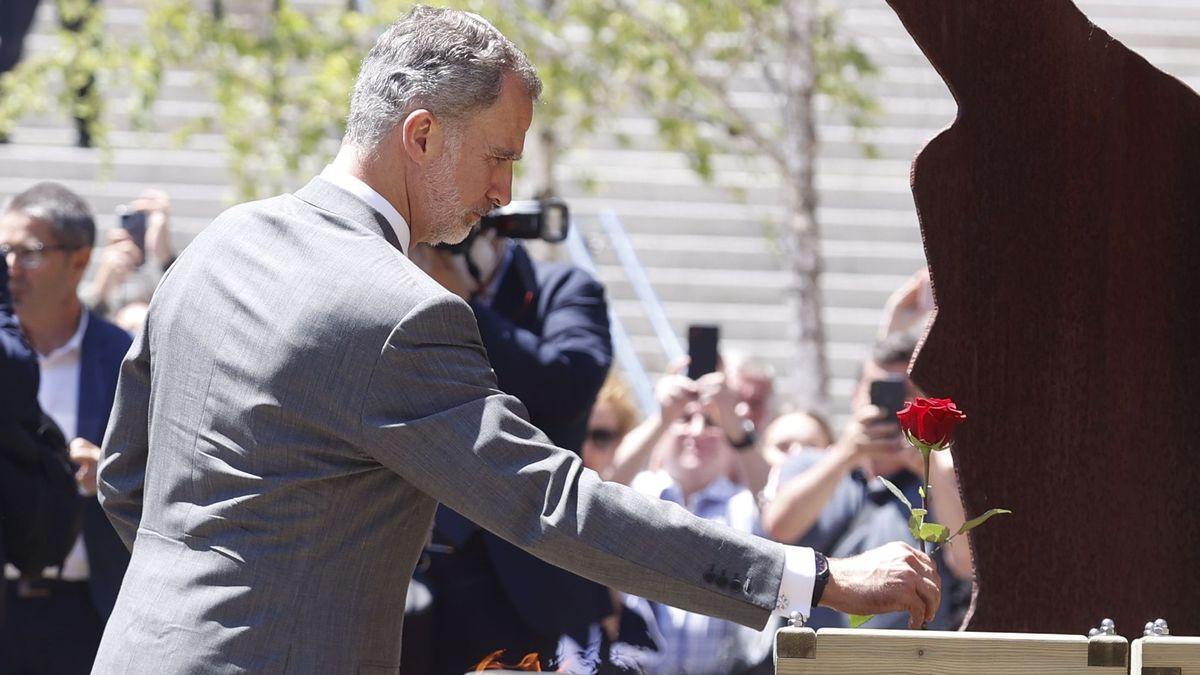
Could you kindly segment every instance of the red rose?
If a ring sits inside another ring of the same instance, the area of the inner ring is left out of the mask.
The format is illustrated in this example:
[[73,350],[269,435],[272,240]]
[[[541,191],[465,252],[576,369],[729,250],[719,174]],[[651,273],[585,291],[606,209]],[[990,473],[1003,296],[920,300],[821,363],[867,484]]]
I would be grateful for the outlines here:
[[956,426],[965,421],[966,415],[958,410],[951,399],[935,399],[918,397],[907,403],[903,409],[896,413],[902,428],[908,436],[930,447],[948,445]]

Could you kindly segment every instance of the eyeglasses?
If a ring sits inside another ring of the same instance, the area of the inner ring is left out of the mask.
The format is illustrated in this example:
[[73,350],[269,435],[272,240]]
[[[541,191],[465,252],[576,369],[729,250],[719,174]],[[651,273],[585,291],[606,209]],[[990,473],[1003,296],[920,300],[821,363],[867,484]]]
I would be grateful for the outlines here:
[[607,447],[615,443],[618,439],[618,434],[616,430],[604,428],[592,428],[587,430],[586,440],[599,447]]
[[32,246],[14,246],[7,244],[0,244],[0,256],[7,260],[9,255],[13,255],[22,267],[33,269],[39,268],[45,261],[45,254],[50,251],[70,251],[77,250],[81,246],[71,245],[54,245],[48,246],[40,243]]

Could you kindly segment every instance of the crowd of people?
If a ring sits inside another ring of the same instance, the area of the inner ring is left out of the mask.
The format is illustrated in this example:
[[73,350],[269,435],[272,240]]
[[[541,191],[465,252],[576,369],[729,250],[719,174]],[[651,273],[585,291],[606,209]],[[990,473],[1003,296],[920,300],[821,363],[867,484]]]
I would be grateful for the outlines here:
[[[839,567],[839,607],[918,608],[877,617],[875,626],[908,626],[942,594],[931,627],[955,627],[966,607],[972,578],[969,542],[963,537],[928,559],[888,543],[907,539],[907,512],[873,477],[885,476],[908,493],[919,488],[917,452],[905,445],[893,413],[871,397],[874,381],[903,381],[907,396],[916,393],[905,373],[914,348],[912,329],[931,305],[927,274],[918,274],[888,302],[878,344],[863,365],[847,425],[835,432],[820,413],[790,409],[777,393],[771,367],[729,351],[717,371],[692,380],[678,362],[656,384],[657,409],[642,415],[613,364],[607,300],[600,282],[576,266],[533,259],[521,243],[484,227],[455,249],[434,245],[444,233],[424,231],[427,214],[398,210],[367,183],[381,158],[360,148],[399,132],[414,164],[388,170],[422,172],[472,187],[455,164],[462,141],[443,140],[435,114],[418,109],[397,128],[352,115],[344,152],[312,185],[250,220],[261,240],[231,251],[228,239],[210,238],[175,262],[168,195],[151,189],[127,204],[139,228],[111,227],[100,245],[93,210],[79,195],[57,182],[33,185],[0,206],[0,509],[0,559],[7,583],[0,609],[0,673],[84,673],[129,657],[118,642],[158,644],[169,631],[215,632],[190,652],[233,661],[275,658],[240,644],[239,626],[215,618],[240,596],[190,596],[203,627],[148,629],[149,610],[130,599],[176,584],[229,588],[254,550],[243,538],[274,527],[300,527],[307,509],[331,503],[276,479],[288,470],[253,458],[278,443],[315,452],[304,477],[338,466],[337,478],[380,475],[344,435],[311,432],[316,423],[288,407],[297,389],[238,392],[257,366],[274,368],[270,377],[296,376],[287,357],[263,365],[249,330],[262,323],[278,351],[316,349],[308,330],[357,335],[346,326],[265,321],[267,314],[355,310],[330,295],[342,282],[304,285],[258,277],[273,295],[208,276],[218,248],[231,270],[260,270],[291,250],[328,252],[306,237],[348,247],[366,241],[371,229],[355,230],[328,214],[357,213],[374,228],[370,256],[402,256],[428,278],[405,281],[429,298],[433,282],[463,301],[475,318],[470,331],[455,323],[452,304],[416,301],[371,359],[394,359],[438,384],[472,377],[477,348],[487,359],[480,384],[458,385],[492,399],[493,387],[509,397],[471,412],[469,403],[446,404],[475,423],[454,433],[473,448],[436,447],[443,409],[424,410],[435,390],[406,386],[371,394],[360,404],[392,415],[401,403],[421,412],[381,426],[380,434],[434,428],[380,461],[425,495],[433,522],[404,599],[402,673],[458,675],[501,649],[514,658],[535,652],[542,668],[568,672],[725,674],[769,672],[773,630],[790,607],[784,589],[803,577],[805,621],[814,626],[844,626],[847,616],[817,605],[834,564],[809,549],[860,562]],[[524,136],[529,121],[503,116],[536,100],[540,84],[509,43],[482,20],[420,7],[390,31],[365,64],[359,88],[371,88],[371,59],[406,58],[407,32],[464,33],[511,51],[477,124]],[[229,390],[203,393],[163,353],[199,360],[216,347],[161,336],[202,329],[233,336],[208,371],[226,380]],[[172,434],[210,444],[182,484],[170,484],[170,464],[148,477],[148,426],[170,445]],[[932,516],[954,529],[964,520],[949,453],[936,453]],[[207,324],[179,309],[194,290],[247,324]],[[509,169],[487,184],[488,206],[508,202],[514,149],[486,149]],[[863,590],[875,564],[897,561],[908,590]],[[429,466],[456,466],[429,453],[469,452],[461,471],[496,478],[494,486],[436,473]],[[280,563],[321,547],[291,548],[281,533],[262,556]],[[293,496],[275,518],[252,504],[272,488]],[[328,647],[332,659],[387,649],[394,635],[364,645]],[[320,214],[283,234],[276,213],[300,213],[301,201]],[[490,493],[501,481],[515,491],[484,504],[454,494],[463,487]],[[199,395],[219,397],[212,405],[256,406],[223,422],[208,402],[187,408]],[[164,552],[207,570],[175,579],[188,566],[146,563]],[[700,560],[686,554],[701,543],[740,549]],[[699,519],[784,543],[786,548],[699,525]],[[640,575],[691,594],[675,605]],[[338,352],[338,363],[319,363],[327,380],[348,367],[350,351]],[[185,501],[183,540],[171,540],[167,525]],[[431,187],[420,209],[456,208]],[[372,526],[389,519],[380,500],[364,508]],[[151,295],[176,277],[166,308]],[[533,556],[532,551],[590,575],[585,579]],[[425,507],[403,490],[394,496],[415,512]],[[230,485],[252,478],[255,494],[240,495]],[[119,614],[122,635],[105,635],[105,623]],[[259,570],[250,573],[265,589],[282,589]],[[451,149],[425,167],[417,159],[442,147]],[[660,558],[645,552],[660,543],[679,552]],[[155,405],[193,411],[155,418]],[[358,102],[355,108],[364,116],[391,110]],[[575,539],[598,554],[581,564]],[[432,496],[460,505],[466,513],[432,505]],[[358,581],[368,573],[352,566],[340,580]],[[777,615],[764,629],[746,627],[772,612]],[[621,592],[613,578],[654,598]],[[448,326],[465,333],[452,340],[437,332]],[[624,540],[661,531],[663,541]],[[243,226],[225,215],[213,228]],[[686,578],[681,559],[696,567],[696,578]],[[387,381],[373,369],[362,380]],[[311,622],[351,621],[320,615]]]
[[[677,363],[655,386],[659,410],[634,425],[638,410],[619,374],[610,375],[592,411],[583,453],[584,463],[609,480],[622,482],[647,495],[674,502],[699,516],[785,543],[808,546],[835,556],[853,556],[888,542],[910,540],[908,508],[874,477],[884,476],[904,491],[910,503],[920,503],[922,457],[903,437],[894,410],[883,409],[871,396],[873,382],[902,382],[907,400],[919,394],[906,373],[916,345],[916,334],[932,306],[928,272],[922,269],[892,294],[883,310],[878,341],[862,364],[845,426],[836,434],[821,413],[795,409],[777,400],[771,368],[737,353],[725,358],[723,370],[692,380],[682,374],[684,363]],[[769,654],[775,623],[760,631],[634,597],[618,596],[608,632],[602,635],[611,661],[631,672],[709,674],[772,672]],[[933,555],[943,582],[942,602],[929,628],[953,629],[961,625],[970,602],[973,574],[968,538],[961,536]],[[950,453],[935,453],[930,470],[930,519],[956,530],[965,520]],[[815,628],[850,626],[848,614],[816,606],[805,624]],[[870,619],[873,628],[903,628],[909,626],[907,614],[890,612]]]
[[[904,442],[894,418],[869,400],[872,381],[903,379],[909,397],[916,393],[905,375],[927,301],[928,275],[921,271],[888,301],[878,343],[863,364],[846,426],[835,434],[822,414],[790,408],[778,400],[772,368],[742,354],[726,353],[721,371],[692,380],[679,362],[656,385],[657,410],[642,419],[630,390],[612,364],[605,291],[592,276],[568,264],[534,261],[520,242],[488,231],[461,253],[420,245],[413,254],[426,273],[470,302],[500,387],[525,403],[532,421],[601,476],[737,529],[847,557],[907,536],[907,511],[873,476],[886,476],[916,500],[921,456]],[[40,367],[39,407],[64,435],[80,496],[79,533],[61,561],[33,570],[6,565],[6,621],[0,635],[0,672],[85,672],[89,668],[129,558],[96,502],[96,465],[116,386],[118,366],[146,315],[154,284],[173,261],[168,195],[149,190],[129,204],[147,217],[143,243],[114,226],[99,248],[91,208],[63,185],[42,182],[8,201],[0,218],[0,246],[10,277],[14,316]],[[404,670],[409,673],[461,673],[500,647],[513,654],[538,653],[544,666],[646,673],[767,673],[774,624],[761,631],[611,590],[549,565],[443,507],[409,593]],[[950,628],[960,623],[970,597],[971,563],[968,539],[960,537],[934,557],[946,587],[933,627]],[[949,453],[934,454],[932,516],[954,528],[964,520]],[[847,616],[826,608],[814,608],[809,626],[846,626]],[[906,627],[907,615],[895,614],[874,618],[877,627]],[[29,649],[52,644],[65,629],[74,637],[69,648]],[[83,281],[93,254],[100,256],[90,280]]]

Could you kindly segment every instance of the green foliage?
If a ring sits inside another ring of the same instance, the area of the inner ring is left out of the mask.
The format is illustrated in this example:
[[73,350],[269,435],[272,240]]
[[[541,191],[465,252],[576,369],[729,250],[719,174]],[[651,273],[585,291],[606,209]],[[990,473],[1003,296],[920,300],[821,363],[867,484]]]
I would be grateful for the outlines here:
[[955,536],[960,535],[977,527],[996,515],[1007,514],[1012,514],[1011,510],[999,508],[992,508],[981,515],[964,523],[955,534]]
[[874,618],[876,615],[861,615],[851,614],[848,615],[850,627],[855,629],[862,626]]
[[199,132],[221,133],[229,151],[231,172],[240,198],[247,199],[284,190],[290,179],[315,172],[331,153],[321,151],[343,133],[350,92],[361,58],[373,40],[383,11],[399,12],[401,2],[376,2],[369,16],[336,5],[311,14],[281,0],[241,13],[197,11],[191,0],[156,0],[147,5],[147,40],[133,44],[126,57],[141,75],[136,78],[141,122],[148,122],[164,85],[163,74],[170,69],[190,72],[191,87],[210,93],[215,104],[213,112],[197,116],[176,133],[180,142]]
[[913,508],[911,503],[904,494],[903,491],[885,477],[879,476],[878,480],[899,500],[912,512]]
[[[950,535],[950,531],[946,526],[925,520],[929,510],[922,508],[914,508],[900,488],[886,478],[881,476],[877,478],[909,511],[908,529],[915,540],[939,544],[949,543],[956,537],[977,527],[995,515],[1012,514],[1010,510],[998,508],[991,509],[979,516],[964,523],[954,535]],[[924,488],[919,490],[924,498]]]
[[103,122],[105,112],[104,95],[110,80],[108,76],[117,66],[119,59],[103,27],[104,15],[102,7],[85,0],[59,0],[56,4],[59,26],[54,35],[55,49],[35,54],[27,52],[26,57],[17,67],[0,78],[0,133],[10,132],[17,120],[26,115],[49,113],[54,102],[66,116],[82,120],[95,146],[107,148],[109,130]]
[[[92,121],[95,141],[104,148],[109,143],[102,100],[115,92],[128,93],[134,129],[153,129],[156,103],[163,95],[168,71],[188,72],[191,81],[180,84],[207,95],[212,107],[175,131],[180,142],[198,133],[218,133],[227,145],[234,182],[243,199],[282,190],[289,177],[315,170],[328,156],[322,146],[341,137],[350,93],[361,59],[378,33],[413,4],[407,0],[376,0],[359,12],[339,2],[319,10],[298,8],[285,0],[249,0],[206,7],[188,0],[146,0],[145,34],[124,37],[121,46],[103,29],[103,11],[86,0],[59,0],[65,17],[78,18],[79,30],[59,32],[59,47],[31,57],[5,79],[0,104],[0,131],[10,128],[19,117],[49,108],[46,83],[57,78],[61,108]],[[730,152],[771,157],[782,171],[778,150],[784,122],[782,112],[760,121],[745,111],[748,76],[755,75],[776,86],[787,38],[784,22],[786,0],[452,0],[446,3],[483,14],[530,55],[547,87],[536,118],[569,146],[602,129],[627,144],[630,137],[618,118],[634,102],[650,114],[665,146],[685,153],[692,168],[707,179],[714,175],[713,155]],[[813,47],[818,67],[816,86],[855,125],[867,124],[878,105],[860,86],[876,69],[861,50],[838,35],[836,13],[822,13]],[[78,101],[72,90],[93,76],[98,82]]]

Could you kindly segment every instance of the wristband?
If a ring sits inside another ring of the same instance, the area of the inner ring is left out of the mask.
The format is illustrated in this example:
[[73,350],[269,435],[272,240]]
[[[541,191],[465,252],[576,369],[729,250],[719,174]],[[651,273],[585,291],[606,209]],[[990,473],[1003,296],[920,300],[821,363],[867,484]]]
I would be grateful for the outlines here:
[[814,552],[816,573],[814,581],[813,592],[811,603],[811,607],[817,607],[821,598],[830,576],[828,561],[825,555],[819,552]]

